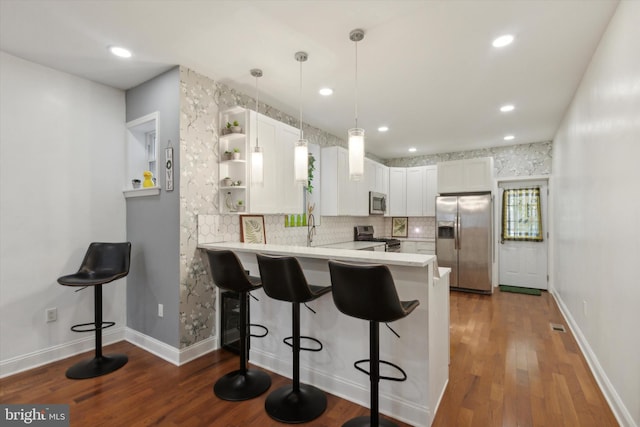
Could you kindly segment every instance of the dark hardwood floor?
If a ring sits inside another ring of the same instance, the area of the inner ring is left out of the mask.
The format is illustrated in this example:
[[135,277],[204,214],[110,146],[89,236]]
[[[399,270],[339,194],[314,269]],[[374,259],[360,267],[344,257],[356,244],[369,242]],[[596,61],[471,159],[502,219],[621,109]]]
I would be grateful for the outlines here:
[[[564,323],[552,297],[545,292],[541,297],[497,292],[492,297],[456,292],[451,292],[451,358],[450,381],[433,424],[438,427],[465,426],[539,426],[598,427],[618,425],[595,382],[571,334],[552,331],[548,323]],[[237,356],[224,350],[213,352],[187,364],[177,367],[126,342],[121,342],[105,347],[104,353],[121,352],[129,355],[129,363],[114,373],[98,378],[83,380],[68,380],[64,374],[67,368],[90,353],[76,356],[0,380],[0,403],[69,403],[72,426],[214,426],[235,427],[284,425],[270,419],[264,411],[265,394],[253,400],[237,403],[222,401],[213,394],[212,387],[217,377],[238,367]],[[306,424],[321,427],[338,426],[353,417],[368,414],[368,409],[328,394],[328,407],[322,417]],[[288,381],[285,377],[272,374],[272,390]]]

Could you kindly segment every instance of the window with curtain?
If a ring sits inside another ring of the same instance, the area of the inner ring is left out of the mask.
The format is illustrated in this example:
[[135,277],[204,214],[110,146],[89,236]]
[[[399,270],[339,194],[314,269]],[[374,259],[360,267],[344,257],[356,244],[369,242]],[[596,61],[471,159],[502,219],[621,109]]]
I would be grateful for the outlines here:
[[535,241],[539,242],[543,241],[542,226],[540,188],[521,188],[519,189],[505,189],[503,193],[502,208],[502,241]]

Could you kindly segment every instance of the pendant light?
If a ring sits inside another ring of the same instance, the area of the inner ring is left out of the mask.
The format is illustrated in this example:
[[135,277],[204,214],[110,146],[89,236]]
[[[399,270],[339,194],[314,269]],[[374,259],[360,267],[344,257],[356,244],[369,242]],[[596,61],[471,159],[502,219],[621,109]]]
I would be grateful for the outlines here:
[[258,78],[262,77],[263,73],[261,69],[251,69],[250,72],[252,76],[256,78],[256,98],[255,96],[256,106],[255,111],[256,115],[255,136],[255,146],[251,154],[251,181],[253,186],[263,186],[263,153],[258,140],[259,137],[258,126],[259,121],[258,116],[259,96],[258,87]]
[[365,133],[364,129],[358,127],[358,60],[357,45],[359,41],[363,40],[365,32],[361,29],[355,29],[350,32],[349,39],[355,43],[355,127],[348,130],[349,165],[349,175],[351,180],[356,181],[360,181],[364,174],[364,155]]
[[300,104],[299,108],[300,114],[299,119],[300,133],[300,137],[295,146],[294,157],[294,161],[295,181],[304,185],[306,185],[308,181],[308,142],[303,136],[302,107],[302,63],[308,59],[308,54],[305,52],[300,51],[300,52],[295,53],[295,58],[300,64]]

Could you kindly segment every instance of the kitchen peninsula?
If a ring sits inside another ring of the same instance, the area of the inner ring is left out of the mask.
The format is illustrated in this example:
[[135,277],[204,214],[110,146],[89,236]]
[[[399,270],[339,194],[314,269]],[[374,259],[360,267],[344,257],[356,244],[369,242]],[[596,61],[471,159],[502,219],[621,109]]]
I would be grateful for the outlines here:
[[[429,255],[266,244],[255,244],[232,242],[199,244],[201,250],[227,249],[235,252],[252,275],[259,276],[256,253],[291,256],[298,258],[309,284],[330,285],[328,261],[332,259],[347,262],[384,264],[389,267],[401,300],[420,300],[420,305],[411,315],[389,325],[399,336],[383,326],[380,331],[380,359],[397,364],[406,371],[408,378],[405,382],[380,381],[380,412],[416,426],[430,426],[448,380],[449,346],[449,269],[442,268],[434,275],[436,257]],[[319,352],[300,352],[301,381],[314,385],[330,393],[368,407],[369,403],[369,378],[352,366],[356,360],[369,358],[369,322],[342,315],[336,308],[330,295],[326,295],[301,308],[301,334],[319,339],[325,347]],[[264,338],[251,340],[250,363],[288,377],[291,371],[291,349],[281,341],[291,334],[291,304],[271,299],[261,289],[252,293],[258,300],[250,299],[251,323],[265,325],[270,333]],[[397,373],[382,364],[381,375],[396,377]]]

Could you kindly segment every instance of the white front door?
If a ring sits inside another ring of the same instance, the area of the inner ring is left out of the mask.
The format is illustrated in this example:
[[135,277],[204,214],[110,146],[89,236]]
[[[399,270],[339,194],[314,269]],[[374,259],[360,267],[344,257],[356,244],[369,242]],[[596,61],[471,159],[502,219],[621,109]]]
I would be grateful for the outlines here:
[[504,189],[540,187],[540,196],[543,234],[544,238],[542,242],[514,241],[499,241],[499,285],[506,285],[542,289],[546,290],[548,285],[547,255],[548,251],[547,200],[547,191],[548,185],[546,181],[519,181],[517,182],[503,182],[499,184],[498,213],[500,217],[500,224],[502,224],[502,196]]

